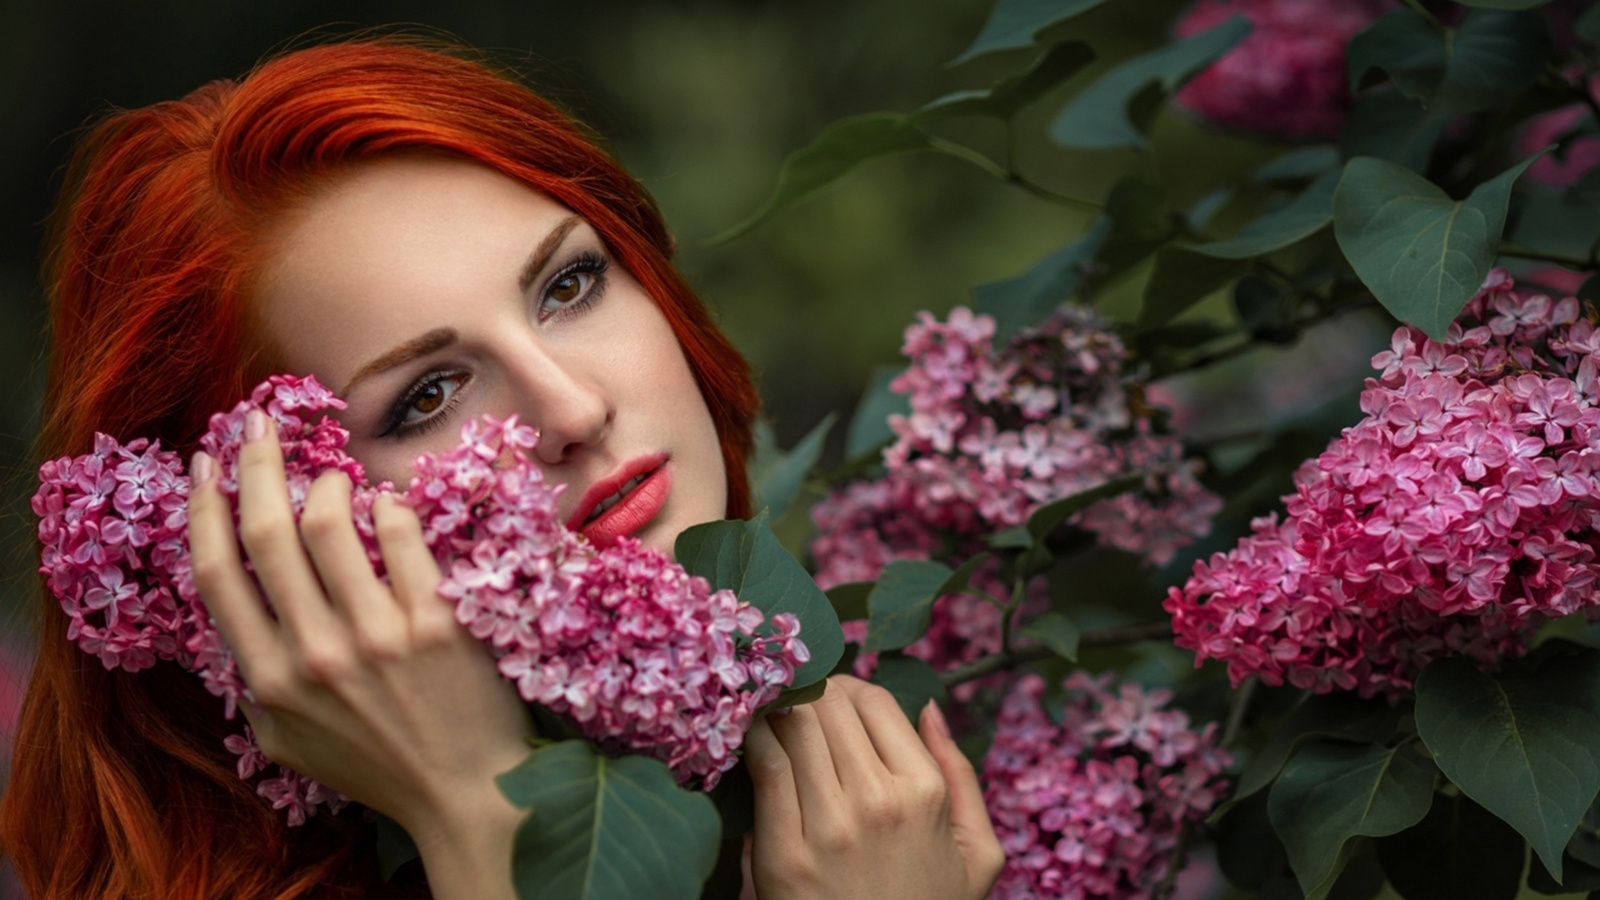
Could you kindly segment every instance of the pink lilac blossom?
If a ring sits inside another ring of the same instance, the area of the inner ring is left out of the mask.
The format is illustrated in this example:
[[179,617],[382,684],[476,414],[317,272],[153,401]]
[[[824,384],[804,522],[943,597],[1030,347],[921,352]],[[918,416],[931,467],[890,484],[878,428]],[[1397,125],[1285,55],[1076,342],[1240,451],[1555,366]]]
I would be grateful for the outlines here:
[[[416,460],[416,475],[402,496],[422,519],[424,535],[444,574],[438,593],[455,605],[456,618],[495,652],[502,675],[515,683],[522,697],[573,719],[582,733],[609,752],[655,755],[673,768],[680,782],[710,789],[731,766],[757,708],[774,700],[809,656],[794,616],[780,613],[770,618],[628,537],[601,552],[562,525],[554,504],[561,488],[547,485],[528,457],[538,435],[513,419],[469,421],[456,448]],[[137,671],[168,660],[198,673],[232,720],[241,699],[252,699],[232,655],[194,587],[186,540],[188,480],[176,455],[142,439],[123,445],[101,434],[91,454],[45,462],[33,507],[40,520],[41,572],[70,619],[69,638],[109,667]],[[357,531],[377,572],[384,574],[370,512],[379,487],[368,487],[360,464],[343,452],[349,434],[327,415],[309,423],[302,414],[341,408],[342,403],[313,379],[275,376],[229,412],[213,416],[200,444],[219,464],[218,486],[236,505],[238,456],[246,412],[259,408],[277,422],[293,509],[298,516],[311,481],[326,471],[343,470],[357,486],[352,503]],[[260,777],[257,791],[297,825],[322,807],[336,813],[348,800],[307,777],[267,761],[249,728],[225,741],[243,779]]]
[[1232,760],[1215,742],[1215,723],[1193,731],[1184,712],[1165,708],[1171,693],[1127,684],[1112,692],[1109,674],[1096,678],[1079,671],[1063,682],[1069,696],[1058,722],[1044,711],[1045,681],[1036,675],[1022,676],[1002,704],[995,737],[984,763],[986,805],[1008,860],[990,896],[1002,900],[1033,898],[1146,898],[1163,877],[1181,828],[1204,819],[1226,788],[1220,773]]
[[1387,0],[1198,0],[1176,25],[1176,36],[1189,37],[1216,27],[1229,18],[1242,15],[1254,26],[1251,34],[1198,75],[1176,95],[1176,103],[1222,126],[1298,140],[1333,136],[1340,132],[1350,100],[1345,58],[1348,41],[1395,5]]
[[[911,365],[890,387],[908,396],[911,414],[889,420],[897,440],[884,451],[884,476],[842,486],[812,510],[817,532],[811,547],[822,586],[875,579],[885,565],[896,560],[978,552],[987,534],[1022,524],[1040,506],[1126,476],[1143,476],[1145,489],[1096,503],[1068,521],[1108,545],[1134,553],[1159,566],[1206,531],[1222,503],[1196,480],[1198,464],[1183,457],[1179,439],[1156,431],[1141,403],[1132,402],[1123,367],[1127,351],[1108,325],[1087,308],[1066,304],[1049,319],[996,347],[994,318],[957,307],[943,323],[926,312],[906,330],[903,350]],[[1000,615],[986,600],[958,593],[936,602],[929,636],[909,650],[941,668],[969,660],[999,647]],[[1006,597],[998,584],[984,584],[993,596]]]
[[1319,692],[1351,689],[1364,696],[1396,694],[1410,688],[1419,669],[1442,655],[1463,655],[1487,667],[1521,652],[1532,629],[1545,618],[1600,610],[1595,589],[1600,573],[1600,331],[1575,300],[1517,290],[1508,273],[1496,269],[1440,342],[1408,326],[1395,330],[1390,349],[1372,358],[1380,376],[1368,380],[1360,403],[1365,417],[1299,470],[1284,518],[1264,516],[1234,550],[1196,563],[1192,577],[1166,600],[1179,644],[1226,663],[1235,683],[1250,675]]

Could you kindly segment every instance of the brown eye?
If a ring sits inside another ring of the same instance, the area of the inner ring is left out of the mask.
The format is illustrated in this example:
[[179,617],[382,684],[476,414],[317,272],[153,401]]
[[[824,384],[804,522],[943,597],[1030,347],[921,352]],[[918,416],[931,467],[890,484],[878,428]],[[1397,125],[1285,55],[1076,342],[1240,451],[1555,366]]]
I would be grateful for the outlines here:
[[584,273],[568,273],[557,280],[550,286],[549,299],[561,304],[566,304],[578,298],[583,292],[585,280],[588,276]]
[[450,407],[456,394],[471,378],[467,372],[431,373],[395,400],[382,434],[387,435],[401,435],[432,423],[443,422],[448,416]]
[[425,414],[430,414],[437,410],[443,403],[446,397],[446,393],[442,385],[438,382],[434,382],[425,386],[413,399],[412,407],[415,411]]

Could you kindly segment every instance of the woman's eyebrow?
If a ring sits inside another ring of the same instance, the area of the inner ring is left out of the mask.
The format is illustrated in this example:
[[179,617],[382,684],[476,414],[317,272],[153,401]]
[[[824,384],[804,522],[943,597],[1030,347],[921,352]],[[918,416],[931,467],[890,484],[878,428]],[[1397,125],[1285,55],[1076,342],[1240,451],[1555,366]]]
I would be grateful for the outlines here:
[[525,264],[519,278],[519,289],[525,292],[543,269],[571,231],[581,223],[582,219],[575,214],[560,221],[537,245]]
[[363,380],[413,360],[438,351],[456,342],[459,336],[454,329],[446,327],[433,330],[410,340],[388,351],[362,366],[339,393],[340,397],[347,397],[353,388]]

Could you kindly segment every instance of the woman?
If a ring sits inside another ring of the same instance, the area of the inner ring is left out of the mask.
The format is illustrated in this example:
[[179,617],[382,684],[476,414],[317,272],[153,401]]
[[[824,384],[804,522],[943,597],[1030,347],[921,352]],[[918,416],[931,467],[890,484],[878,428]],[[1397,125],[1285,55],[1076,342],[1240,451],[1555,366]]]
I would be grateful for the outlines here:
[[[52,350],[42,440],[45,458],[85,451],[95,430],[192,451],[206,420],[272,371],[311,372],[347,397],[351,450],[376,479],[403,480],[415,455],[448,446],[467,416],[515,413],[542,431],[537,456],[573,525],[601,544],[628,533],[664,550],[692,523],[749,512],[744,468],[755,401],[748,370],[670,264],[671,240],[645,192],[548,103],[478,63],[403,41],[365,40],[310,48],[265,63],[239,84],[214,83],[179,101],[110,116],[81,142],[53,226],[44,274],[52,308]],[[275,434],[256,417],[243,453],[240,536],[266,597],[248,579],[207,457],[195,455],[190,536],[197,583],[260,702],[247,713],[268,755],[398,820],[417,841],[435,897],[511,897],[506,862],[518,813],[495,792],[491,777],[522,759],[531,726],[513,691],[432,591],[438,576],[410,512],[387,501],[376,512],[392,588],[374,579],[350,526],[348,484],[331,475],[314,484],[298,528],[289,514]],[[38,666],[26,703],[0,835],[32,898],[402,896],[405,889],[378,884],[366,826],[349,814],[290,829],[234,772],[216,702],[184,671],[108,672],[64,639],[65,618],[46,601]],[[974,775],[931,708],[915,732],[881,689],[838,678],[820,702],[754,727],[746,746],[758,802],[750,857],[760,897],[981,897],[1001,864]]]

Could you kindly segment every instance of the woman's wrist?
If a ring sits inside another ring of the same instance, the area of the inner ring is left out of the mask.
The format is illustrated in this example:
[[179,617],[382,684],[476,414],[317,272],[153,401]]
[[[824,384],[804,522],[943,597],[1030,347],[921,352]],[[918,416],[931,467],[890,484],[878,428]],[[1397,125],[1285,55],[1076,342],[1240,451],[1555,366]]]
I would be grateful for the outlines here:
[[516,807],[490,782],[485,790],[458,795],[448,804],[406,826],[418,848],[433,896],[438,900],[466,899],[511,900],[515,895],[511,879],[511,862],[514,834],[527,812]]

